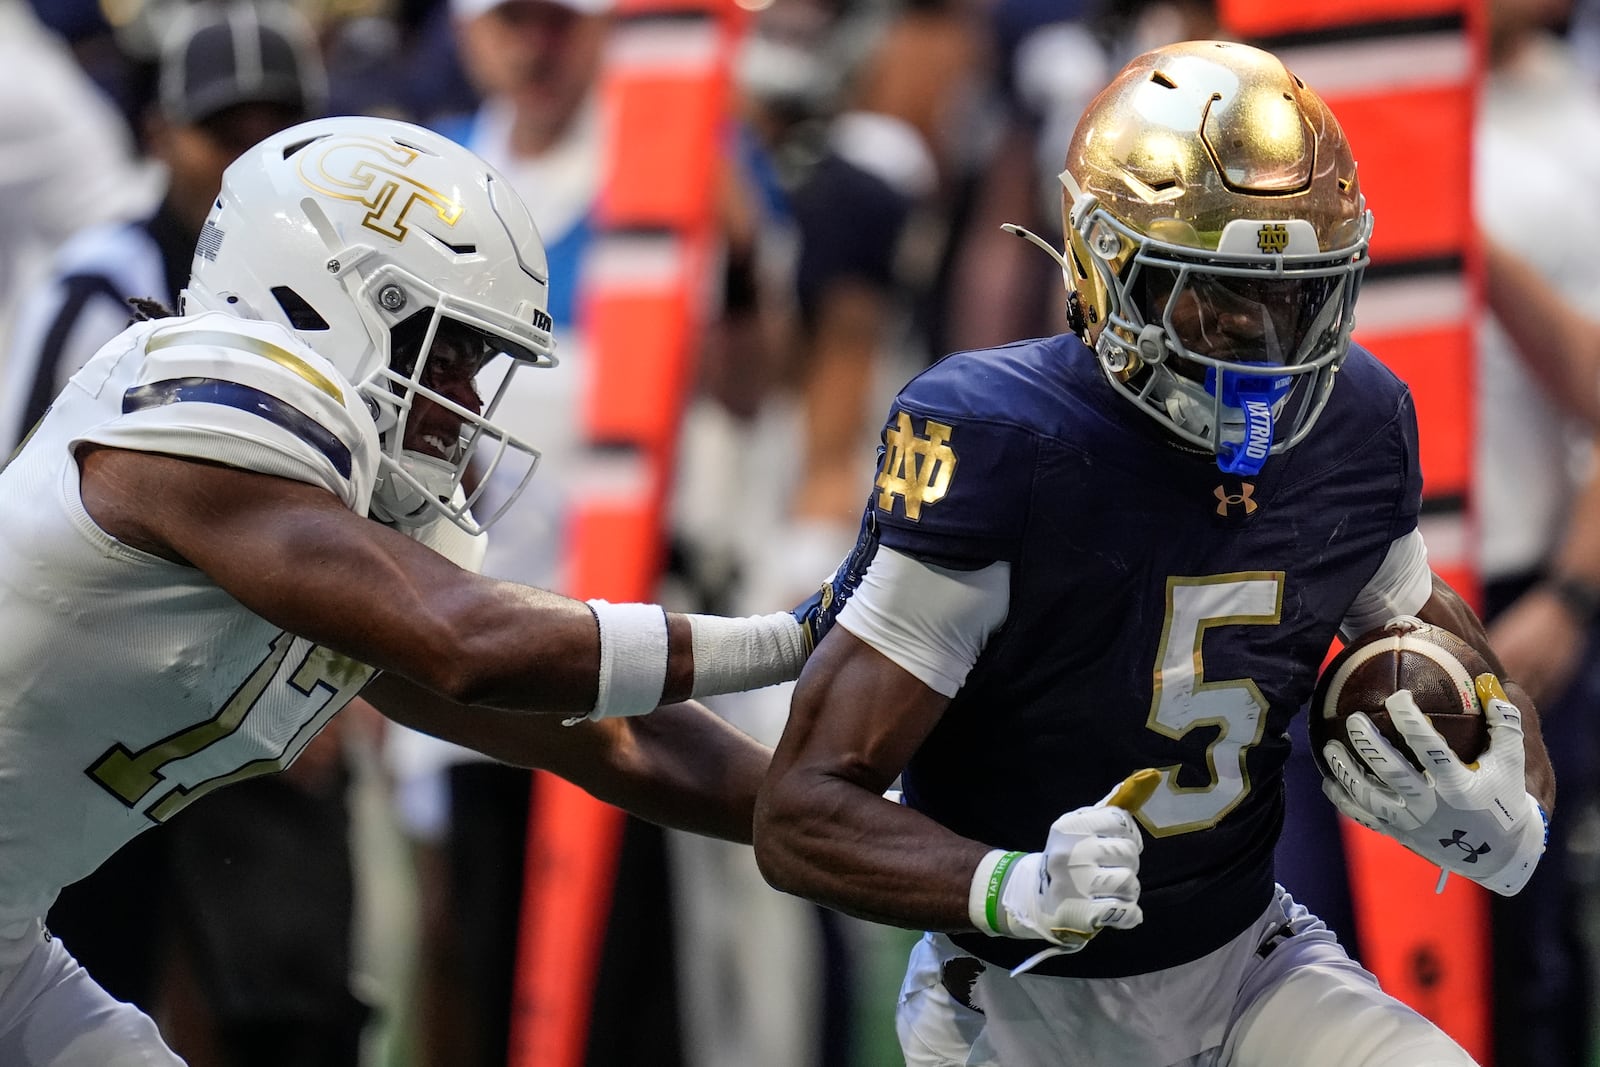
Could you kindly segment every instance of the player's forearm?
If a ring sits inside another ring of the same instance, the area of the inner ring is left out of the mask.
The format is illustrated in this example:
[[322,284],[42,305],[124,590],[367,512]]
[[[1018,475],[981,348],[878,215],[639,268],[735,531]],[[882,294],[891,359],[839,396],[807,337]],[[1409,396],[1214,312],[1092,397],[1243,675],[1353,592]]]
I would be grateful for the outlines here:
[[594,795],[659,825],[748,844],[751,840],[755,798],[770,762],[771,750],[733,727],[695,701],[666,706],[648,716],[611,724],[619,728],[619,741],[604,772],[586,786]]
[[[1571,501],[1566,525],[1561,542],[1547,568],[1548,579],[1570,581],[1591,600],[1600,600],[1600,473],[1592,473]],[[1585,604],[1583,610],[1574,610],[1574,622],[1585,627],[1594,621],[1591,607]],[[1591,472],[1600,461],[1600,446],[1591,445],[1588,456]],[[1578,609],[1578,604],[1569,604],[1569,608]]]
[[851,783],[821,775],[802,780],[790,774],[782,783],[770,783],[757,806],[755,847],[757,860],[767,881],[776,888],[870,921],[917,930],[971,931],[967,898],[974,869],[990,848],[955,834],[923,815]]
[[753,801],[771,759],[769,749],[732,727],[694,701],[671,705],[643,718],[563,725],[558,717],[453,703],[400,677],[387,674],[376,677],[362,695],[385,716],[402,725],[472,749],[504,763],[546,770],[627,811],[662,825],[747,843],[751,840]]
[[[453,583],[437,583],[432,598],[417,597],[403,648],[426,649],[427,655],[411,655],[388,667],[458,703],[599,719],[642,715],[663,704],[768,686],[796,678],[809,652],[809,642],[802,624],[788,611],[736,618],[668,613],[656,604],[578,601],[530,587],[466,576]],[[431,615],[420,614],[423,604],[435,607]]]

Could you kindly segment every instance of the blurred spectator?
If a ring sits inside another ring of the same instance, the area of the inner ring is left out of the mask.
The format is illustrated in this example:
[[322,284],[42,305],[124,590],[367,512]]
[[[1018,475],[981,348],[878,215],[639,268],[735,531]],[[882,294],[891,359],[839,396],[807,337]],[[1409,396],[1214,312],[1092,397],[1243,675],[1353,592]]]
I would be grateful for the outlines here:
[[948,348],[960,350],[1065,330],[1058,268],[1046,257],[1000,228],[1003,223],[1020,224],[1058,246],[1061,242],[1057,175],[1061,163],[1051,146],[1068,143],[1084,105],[1107,82],[1116,68],[1094,22],[1100,6],[1092,0],[1057,3],[1046,0],[998,0],[989,15],[996,44],[986,102],[990,135],[976,147],[977,159],[952,275]]
[[315,7],[330,78],[330,112],[337,114],[386,114],[430,126],[445,118],[471,112],[479,100],[459,57],[450,0],[306,0],[303,6]]
[[[893,384],[931,361],[941,326],[937,297],[952,235],[947,223],[965,162],[985,38],[982,25],[960,1],[838,7],[819,0],[779,0],[758,20],[756,38],[740,66],[749,130],[763,140],[761,157],[781,187],[756,246],[791,248],[789,336],[765,344],[786,349],[781,374],[763,366],[752,375],[748,350],[710,354],[727,362],[705,374],[710,394],[690,414],[675,511],[677,531],[701,577],[718,569],[705,561],[732,558],[728,605],[793,602],[813,592],[853,543],[860,514],[861,457],[879,404],[893,394]],[[880,1064],[897,1055],[891,1014],[872,1007],[893,995],[909,937],[774,893],[758,873],[752,854],[678,836],[673,839],[682,940],[697,953],[684,961],[688,1045],[696,1067]],[[787,719],[790,686],[716,699],[715,710],[755,737],[774,743]],[[777,393],[716,394],[716,379],[743,376],[787,385]]]
[[[563,567],[570,486],[583,456],[580,416],[585,385],[583,338],[575,332],[575,291],[602,172],[601,126],[595,90],[609,21],[606,0],[450,0],[449,10],[463,66],[481,102],[472,112],[438,118],[433,127],[475,151],[509,180],[527,205],[545,243],[552,282],[549,302],[563,373],[541,381],[528,374],[512,379],[512,393],[499,410],[508,430],[541,442],[540,472],[489,538],[483,573],[567,592]],[[388,753],[397,778],[400,817],[416,846],[424,919],[416,1036],[421,1062],[459,1067],[503,1067],[507,1060],[533,774],[421,734],[395,729],[389,734]],[[492,474],[483,506],[491,511],[514,486],[498,484]]]
[[[1521,895],[1492,899],[1495,1064],[1502,1067],[1590,1062],[1593,1013],[1590,959],[1573,867],[1572,833],[1596,795],[1598,729],[1593,710],[1600,702],[1600,487],[1593,427],[1582,433],[1560,410],[1569,397],[1598,391],[1594,369],[1572,389],[1551,392],[1520,362],[1562,352],[1547,333],[1529,337],[1527,317],[1536,304],[1517,299],[1492,268],[1489,293],[1497,322],[1484,324],[1479,345],[1476,486],[1490,640],[1508,670],[1537,701],[1567,816],[1552,823],[1546,859]],[[1490,0],[1489,71],[1480,103],[1474,170],[1477,220],[1487,236],[1529,255],[1549,300],[1565,301],[1590,316],[1600,315],[1600,266],[1591,249],[1600,231],[1600,211],[1589,192],[1600,179],[1600,95],[1558,32],[1569,12],[1569,0]]]
[[1062,164],[1051,146],[1067,143],[1084,107],[1123,63],[1144,51],[1179,40],[1214,38],[1220,33],[1212,0],[998,0],[986,9],[994,47],[985,103],[985,136],[973,144],[973,178],[963,206],[949,288],[946,351],[988,346],[1019,338],[1053,334],[1066,329],[1058,266],[1000,228],[1003,223],[1019,224],[1059,247],[1061,241],[1058,173]]
[[[348,1067],[356,1062],[366,1007],[351,993],[353,880],[341,736],[357,729],[357,719],[342,717],[314,740],[288,772],[245,780],[176,818],[160,832],[138,836],[101,869],[63,892],[47,918],[54,932],[71,940],[79,960],[112,994],[137,1004],[160,1023],[168,1042],[195,1067]],[[11,447],[75,371],[128,323],[130,297],[176,305],[223,170],[241,151],[268,135],[319,113],[324,86],[322,69],[306,22],[287,5],[234,3],[188,7],[165,29],[157,103],[146,119],[146,142],[164,170],[165,192],[153,214],[137,221],[89,227],[71,238],[51,261],[49,276],[20,302],[5,390],[0,395],[0,434]]]
[[828,572],[852,545],[861,508],[859,456],[885,384],[932,361],[937,330],[932,305],[950,236],[944,222],[984,53],[982,28],[959,3],[948,0],[909,4],[886,24],[854,76],[841,111],[831,122],[823,155],[791,197],[800,241],[797,271],[803,411],[800,454],[804,459],[784,549],[788,580],[802,591]]
[[11,363],[0,399],[0,436],[14,441],[32,425],[74,372],[129,321],[128,297],[148,297],[175,306],[205,218],[228,163],[262,137],[320,112],[323,89],[323,71],[304,22],[286,6],[253,7],[243,2],[228,9],[200,6],[175,29],[162,66],[159,103],[147,116],[145,134],[166,185],[154,213],[138,221],[88,228],[54,255],[50,277],[20,308],[9,348]]
[[[1478,108],[1474,150],[1475,216],[1486,240],[1489,311],[1477,333],[1474,508],[1487,631],[1500,660],[1536,701],[1561,791],[1562,816],[1552,821],[1545,857],[1528,885],[1515,897],[1490,897],[1494,1063],[1499,1067],[1589,1063],[1592,1056],[1592,951],[1574,868],[1573,837],[1596,800],[1596,706],[1600,700],[1600,459],[1593,439],[1600,420],[1600,265],[1589,247],[1600,230],[1600,211],[1588,192],[1600,178],[1600,91],[1580,73],[1571,50],[1556,31],[1567,15],[1567,0],[1490,0],[1488,70]],[[1309,896],[1330,893],[1333,872],[1300,872]],[[1349,941],[1330,907],[1316,898],[1309,902]]]
[[37,266],[61,241],[83,226],[147,211],[154,197],[154,178],[138,165],[133,153],[130,134],[114,108],[92,84],[59,38],[41,26],[25,0],[0,0],[0,117],[0,231],[6,236],[0,243],[0,335],[10,322],[10,307],[21,287],[37,276]]

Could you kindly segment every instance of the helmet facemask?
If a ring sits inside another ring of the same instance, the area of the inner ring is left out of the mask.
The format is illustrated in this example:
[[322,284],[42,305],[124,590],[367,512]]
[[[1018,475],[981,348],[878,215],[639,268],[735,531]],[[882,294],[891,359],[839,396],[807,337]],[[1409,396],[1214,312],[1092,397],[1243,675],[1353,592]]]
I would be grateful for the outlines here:
[[[1235,219],[1226,225],[1215,253],[1137,233],[1102,210],[1090,209],[1085,214],[1077,250],[1086,251],[1107,291],[1105,319],[1094,346],[1113,386],[1181,439],[1216,455],[1221,471],[1249,475],[1258,473],[1268,456],[1294,447],[1308,434],[1326,402],[1349,342],[1360,275],[1366,264],[1365,243],[1323,254],[1308,223]],[[1298,251],[1264,254],[1254,249],[1264,233]]]
[[[370,507],[375,518],[400,526],[420,526],[442,515],[469,533],[478,534],[500,518],[536,471],[540,453],[536,448],[498,426],[494,417],[518,369],[555,365],[548,346],[542,354],[526,347],[494,322],[485,309],[445,295],[413,277],[401,279],[393,268],[382,268],[360,286],[376,296],[376,307],[400,311],[409,300],[405,293],[422,294],[425,306],[384,330],[387,351],[372,375],[357,384],[372,412],[380,434],[380,471]],[[504,462],[522,467],[515,488],[492,514],[477,516],[472,511],[490,477]],[[501,355],[509,361],[486,401],[479,392],[479,377],[492,381]]]

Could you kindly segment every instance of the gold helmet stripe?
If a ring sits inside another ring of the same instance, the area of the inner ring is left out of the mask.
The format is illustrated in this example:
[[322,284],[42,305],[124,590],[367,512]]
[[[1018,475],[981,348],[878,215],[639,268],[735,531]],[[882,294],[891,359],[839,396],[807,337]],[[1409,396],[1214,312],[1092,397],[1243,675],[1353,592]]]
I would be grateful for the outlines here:
[[239,351],[267,359],[291,371],[340,404],[344,404],[343,392],[337,384],[301,358],[280,346],[256,337],[215,330],[186,330],[157,334],[146,344],[146,351],[151,352],[182,346],[213,346]]

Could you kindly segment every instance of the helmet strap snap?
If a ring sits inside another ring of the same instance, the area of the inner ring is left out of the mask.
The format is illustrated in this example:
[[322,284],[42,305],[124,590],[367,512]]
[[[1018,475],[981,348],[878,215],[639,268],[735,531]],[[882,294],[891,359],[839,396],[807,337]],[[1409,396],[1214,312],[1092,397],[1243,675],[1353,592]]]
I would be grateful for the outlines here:
[[1066,320],[1070,332],[1081,337],[1087,332],[1087,323],[1083,308],[1083,303],[1080,293],[1074,289],[1067,293],[1066,306]]

